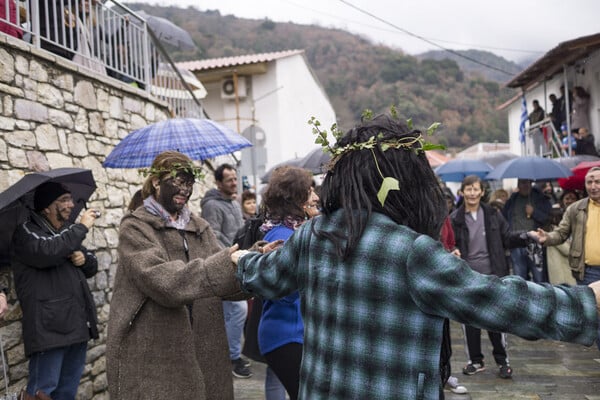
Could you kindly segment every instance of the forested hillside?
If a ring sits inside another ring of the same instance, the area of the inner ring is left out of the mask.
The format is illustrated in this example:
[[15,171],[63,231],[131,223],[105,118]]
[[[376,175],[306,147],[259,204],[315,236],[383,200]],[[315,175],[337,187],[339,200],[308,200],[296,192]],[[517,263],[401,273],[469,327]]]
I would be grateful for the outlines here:
[[[507,82],[515,75],[525,68],[488,51],[472,50],[460,50],[454,51],[455,54],[440,50],[430,51],[417,55],[418,59],[428,59],[441,60],[447,58],[456,62],[462,70],[473,76],[478,76],[501,83]],[[478,63],[471,61],[474,60],[494,68],[487,68]]]
[[395,104],[403,116],[412,117],[416,126],[424,127],[435,121],[442,122],[442,127],[436,135],[438,141],[452,147],[463,148],[479,141],[508,141],[506,112],[497,112],[496,107],[515,93],[494,81],[468,75],[452,60],[417,59],[400,51],[374,44],[364,38],[341,30],[289,23],[278,23],[268,20],[252,20],[220,15],[218,11],[201,12],[194,8],[158,7],[139,4],[128,4],[133,10],[143,9],[150,14],[167,18],[190,32],[199,49],[191,53],[173,52],[174,59],[181,61],[293,49],[305,49],[308,60],[326,91],[336,111],[340,126],[344,129],[351,128],[366,107],[376,112],[387,110],[391,104]]

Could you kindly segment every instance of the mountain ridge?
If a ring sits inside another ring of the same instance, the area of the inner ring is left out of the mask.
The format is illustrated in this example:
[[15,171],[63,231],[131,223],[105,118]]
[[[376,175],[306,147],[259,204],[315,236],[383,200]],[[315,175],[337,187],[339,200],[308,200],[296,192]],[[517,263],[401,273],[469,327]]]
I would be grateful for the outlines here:
[[359,120],[363,110],[367,108],[376,113],[385,112],[393,103],[402,117],[411,118],[417,127],[424,128],[436,121],[443,125],[431,140],[459,150],[478,142],[508,141],[507,114],[495,110],[498,106],[513,96],[515,92],[477,73],[470,72],[448,57],[443,59],[419,58],[381,44],[375,44],[367,38],[336,28],[275,22],[268,19],[257,20],[239,18],[232,15],[222,15],[216,10],[201,11],[193,7],[183,8],[154,6],[137,3],[129,3],[131,9],[142,9],[151,15],[167,18],[190,33],[199,48],[194,52],[170,52],[176,61],[185,61],[296,49],[304,49],[308,62],[323,86],[336,112],[339,125],[343,130],[349,129]]

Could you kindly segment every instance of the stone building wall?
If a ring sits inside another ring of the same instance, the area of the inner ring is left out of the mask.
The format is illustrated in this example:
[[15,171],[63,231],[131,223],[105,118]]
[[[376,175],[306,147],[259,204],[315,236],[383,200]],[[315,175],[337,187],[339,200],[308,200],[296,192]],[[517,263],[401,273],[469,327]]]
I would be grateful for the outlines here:
[[[168,119],[169,113],[166,104],[151,97],[145,92],[104,76],[100,76],[73,63],[0,33],[0,192],[16,182],[27,172],[47,170],[62,167],[78,167],[91,169],[98,187],[87,205],[103,211],[84,243],[88,248],[95,249],[99,264],[97,276],[88,280],[96,304],[99,318],[100,338],[89,343],[86,365],[77,399],[108,399],[105,365],[106,326],[117,259],[118,226],[131,196],[141,186],[143,179],[136,170],[106,169],[100,164],[117,143],[130,132],[153,122]],[[0,278],[11,288],[9,313],[0,324],[0,331],[8,364],[9,385],[13,392],[26,386],[27,364],[21,337],[21,310],[15,295],[9,267],[0,270]],[[193,211],[197,211],[200,194],[206,190],[205,186],[197,185],[191,203]],[[4,388],[4,381],[0,372],[0,387]]]

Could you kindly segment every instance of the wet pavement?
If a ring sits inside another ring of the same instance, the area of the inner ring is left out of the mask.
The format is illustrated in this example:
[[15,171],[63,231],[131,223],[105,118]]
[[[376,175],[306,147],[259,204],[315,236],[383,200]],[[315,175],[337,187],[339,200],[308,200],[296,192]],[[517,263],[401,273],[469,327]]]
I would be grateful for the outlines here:
[[[463,375],[461,371],[465,361],[465,356],[462,331],[459,324],[452,323],[453,354],[452,363],[454,374],[459,380],[460,384],[466,386],[470,393],[463,395],[458,395],[445,390],[446,400],[600,400],[600,352],[596,346],[590,347],[546,340],[528,341],[508,334],[508,354],[513,371],[513,378],[505,380],[498,377],[498,372],[493,361],[491,345],[485,331],[482,334],[482,347],[486,363],[486,370],[472,376]],[[235,400],[264,400],[264,387],[265,365],[253,361],[251,368],[254,375],[251,379],[234,379]],[[374,394],[373,399],[378,398]]]

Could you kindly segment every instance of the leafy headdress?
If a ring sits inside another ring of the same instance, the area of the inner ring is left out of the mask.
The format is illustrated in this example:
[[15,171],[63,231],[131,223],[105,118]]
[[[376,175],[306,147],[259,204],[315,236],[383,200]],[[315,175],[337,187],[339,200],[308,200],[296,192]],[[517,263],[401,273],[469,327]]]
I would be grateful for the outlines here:
[[[320,145],[323,149],[323,151],[329,153],[332,157],[327,166],[328,173],[332,173],[337,162],[347,154],[351,152],[363,150],[370,150],[372,154],[378,172],[382,179],[382,182],[378,192],[377,197],[383,208],[390,190],[400,190],[398,179],[390,176],[384,177],[379,167],[379,164],[373,148],[377,146],[384,152],[390,149],[402,149],[408,151],[413,151],[420,153],[430,150],[437,149],[445,149],[443,145],[436,144],[426,141],[421,132],[414,129],[412,119],[406,120],[407,126],[416,135],[399,138],[385,139],[384,134],[380,132],[378,135],[369,137],[367,141],[349,143],[343,146],[339,144],[342,137],[343,133],[335,123],[331,126],[330,131],[337,143],[333,144],[329,141],[327,129],[321,129],[321,123],[313,116],[308,123],[313,126],[312,132],[316,135],[315,143]],[[441,123],[435,122],[426,131],[427,136],[431,136],[439,127]],[[363,121],[373,119],[373,114],[371,110],[367,109],[362,114]],[[390,113],[393,118],[399,119],[396,108],[393,105],[390,109]]]

